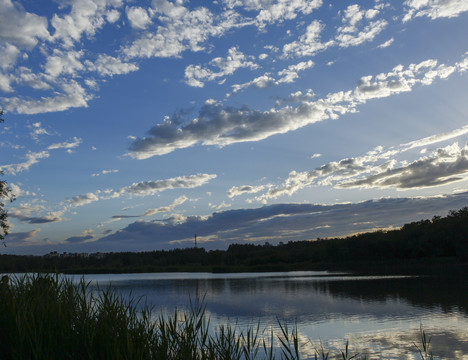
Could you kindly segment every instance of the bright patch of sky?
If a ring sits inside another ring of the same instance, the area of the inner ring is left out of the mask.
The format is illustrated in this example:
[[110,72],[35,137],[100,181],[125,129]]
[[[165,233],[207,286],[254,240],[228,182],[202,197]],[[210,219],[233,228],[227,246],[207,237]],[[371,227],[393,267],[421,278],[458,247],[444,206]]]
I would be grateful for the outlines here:
[[407,222],[444,214],[468,205],[468,2],[460,0],[428,0],[339,2],[322,0],[221,0],[213,2],[174,0],[132,1],[116,0],[32,1],[0,0],[0,108],[6,112],[0,127],[1,169],[18,198],[8,206],[11,230],[4,253],[43,254],[52,251],[80,252],[167,249],[192,245],[195,232],[199,244],[209,249],[227,247],[230,243],[271,243],[336,236],[400,226]]

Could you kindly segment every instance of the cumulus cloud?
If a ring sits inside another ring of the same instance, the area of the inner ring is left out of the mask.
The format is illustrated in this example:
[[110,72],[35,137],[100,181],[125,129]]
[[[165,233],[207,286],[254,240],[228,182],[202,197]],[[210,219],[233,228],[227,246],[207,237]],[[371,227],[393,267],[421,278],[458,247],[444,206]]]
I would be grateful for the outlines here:
[[127,18],[128,18],[130,22],[130,25],[134,28],[141,29],[145,29],[151,22],[151,18],[146,9],[139,7],[130,7],[126,9]]
[[11,244],[15,246],[20,245],[25,245],[31,242],[31,240],[35,239],[37,234],[40,230],[41,229],[36,229],[31,231],[25,232],[16,232],[10,233],[6,239],[7,240],[9,244]]
[[[58,222],[63,221],[62,215],[64,211],[52,211],[46,212],[44,206],[38,205],[34,203],[23,203],[18,207],[12,208],[8,215],[12,218],[15,218],[19,220],[24,223],[35,224],[41,224],[54,223]],[[40,214],[45,212],[45,215]]]
[[136,64],[123,62],[121,59],[113,57],[108,55],[100,54],[95,62],[87,61],[86,64],[88,66],[89,70],[98,72],[102,76],[109,76],[125,74],[138,70],[139,68]]
[[65,238],[65,242],[70,243],[81,243],[85,242],[94,238],[93,230],[84,230],[81,235],[77,236],[70,237],[66,239]]
[[71,47],[82,38],[83,34],[89,37],[94,36],[97,30],[103,27],[108,18],[109,12],[114,8],[119,8],[122,4],[122,0],[104,0],[100,1],[92,0],[77,0],[69,3],[71,6],[70,13],[62,15],[55,14],[51,20],[51,25],[55,28],[55,32],[52,38],[55,41],[61,41],[65,47]]
[[155,0],[153,3],[153,9],[161,24],[155,32],[146,31],[138,38],[130,44],[125,46],[122,50],[127,58],[179,57],[181,53],[187,50],[195,51],[199,51],[203,49],[203,44],[211,37],[223,35],[229,29],[235,26],[239,27],[243,25],[236,21],[239,17],[234,11],[227,11],[219,15],[214,14],[206,8],[202,7],[198,7],[192,10],[188,9],[178,2],[173,3],[166,0]]
[[87,102],[92,99],[92,95],[86,93],[85,89],[75,81],[72,80],[61,84],[62,92],[52,97],[45,97],[38,99],[34,99],[21,97],[1,98],[6,110],[18,113],[19,114],[34,114],[51,112],[62,111],[72,108],[79,107],[87,107]]
[[270,185],[268,191],[248,201],[266,202],[284,195],[291,195],[308,186],[332,186],[338,188],[370,188],[374,187],[403,189],[433,187],[466,179],[468,174],[467,162],[468,146],[460,148],[457,143],[437,149],[430,154],[411,162],[405,160],[398,162],[395,157],[415,148],[429,145],[449,140],[468,133],[468,127],[464,127],[449,132],[428,137],[387,149],[378,147],[359,157],[343,159],[325,164],[313,170],[301,172],[292,171],[282,184],[275,186]]
[[69,206],[74,207],[82,206],[99,200],[99,198],[96,194],[92,193],[87,193],[87,194],[75,196],[65,202],[69,205]]
[[443,17],[450,18],[457,16],[463,12],[468,11],[468,3],[464,0],[408,0],[404,3],[407,8],[407,12],[402,20],[405,22],[409,20],[413,17],[420,17],[425,16],[430,18],[435,19]]
[[54,223],[59,222],[63,220],[60,216],[57,216],[53,214],[44,216],[32,217],[30,217],[24,216],[20,214],[13,213],[9,215],[13,218],[16,218],[23,222],[31,224],[39,224]]
[[82,243],[88,240],[94,239],[92,235],[83,235],[81,236],[76,236],[70,237],[64,240],[65,242],[70,243]]
[[119,197],[123,195],[148,196],[167,190],[185,188],[195,188],[206,184],[217,176],[213,174],[197,174],[195,175],[182,176],[163,180],[149,181],[144,181],[136,183],[113,192],[112,197]]
[[41,122],[36,122],[31,125],[30,125],[27,127],[31,130],[30,135],[33,140],[37,141],[39,136],[42,135],[50,135],[47,131],[47,130],[42,127]]
[[0,71],[0,91],[7,93],[13,92],[13,87],[12,89],[11,82],[12,80],[10,76],[3,74]]
[[187,201],[188,199],[187,197],[183,195],[174,200],[171,204],[157,208],[151,209],[146,210],[143,214],[139,215],[115,215],[110,218],[117,220],[124,218],[134,218],[145,217],[154,215],[162,213],[166,213],[174,210],[177,206],[181,205]]
[[404,151],[419,147],[428,146],[440,142],[452,139],[456,137],[464,135],[468,133],[468,125],[459,128],[454,130],[439,134],[437,134],[403,144],[401,146]]
[[[0,165],[0,169],[12,175],[15,175],[21,172],[28,170],[33,165],[38,163],[41,159],[45,159],[50,157],[50,151],[33,152],[29,151],[25,156],[26,157],[26,161],[19,163],[14,164]],[[83,140],[74,136],[73,142],[69,142],[57,143],[50,145],[46,150],[65,149],[72,149],[78,146]],[[36,122],[31,127],[33,131],[32,134],[33,138],[39,135],[44,134],[48,134],[45,130],[41,128],[41,122]]]
[[313,10],[321,7],[324,1],[320,0],[314,0],[310,1],[302,0],[297,0],[293,1],[287,0],[270,1],[256,0],[225,0],[224,2],[229,8],[242,7],[247,10],[259,12],[255,19],[258,26],[262,27],[269,23],[276,22],[281,22],[285,20],[291,20],[296,18],[298,13],[306,14],[310,14]]
[[95,177],[103,175],[105,175],[113,173],[116,173],[120,170],[113,169],[111,170],[102,170],[101,172],[97,173],[93,173],[91,176]]
[[438,149],[430,156],[424,157],[405,166],[393,169],[389,169],[361,180],[341,183],[338,187],[347,188],[358,187],[369,188],[376,187],[381,188],[385,188],[389,187],[403,189],[433,187],[465,179],[468,174],[468,144],[461,149],[456,142],[450,146]]
[[83,51],[63,51],[55,49],[52,55],[49,56],[44,67],[45,69],[45,73],[52,78],[56,78],[60,75],[70,75],[74,76],[79,71],[84,70],[84,65],[80,62],[83,55]]
[[28,170],[33,165],[39,162],[39,160],[47,158],[51,155],[46,150],[41,152],[28,152],[25,157],[26,157],[26,161],[21,163],[4,165],[0,165],[0,169],[1,169],[7,173],[12,175],[16,175],[18,173]]
[[190,65],[186,67],[185,72],[186,83],[191,86],[198,87],[203,87],[205,81],[212,81],[218,78],[231,75],[239,68],[247,68],[254,69],[258,68],[258,65],[252,61],[253,57],[246,56],[235,47],[233,47],[228,50],[228,54],[226,58],[218,57],[211,60],[209,65],[218,69],[217,71],[210,70],[209,68],[204,68],[199,65]]
[[14,193],[15,198],[17,198],[25,196],[34,196],[35,194],[35,193],[23,190],[24,189],[21,189],[19,185],[14,183],[10,183],[9,186],[11,188],[13,195]]
[[349,5],[345,11],[342,19],[343,25],[339,27],[335,38],[338,46],[343,47],[356,46],[368,41],[372,41],[389,23],[383,19],[372,20],[380,13],[376,8],[365,10],[367,9],[361,9],[359,5],[355,4],[353,5]]
[[40,39],[48,39],[50,35],[47,29],[48,27],[48,22],[46,18],[25,11],[21,4],[17,2],[9,0],[2,0],[0,3],[0,38],[1,42],[8,42],[22,47],[26,47],[30,48],[35,46]]
[[[424,198],[398,198],[374,200],[358,203],[326,205],[308,204],[278,204],[251,209],[229,210],[215,213],[206,217],[191,216],[176,222],[166,221],[137,221],[116,232],[97,241],[96,245],[111,244],[119,250],[169,248],[175,244],[192,243],[194,232],[201,238],[205,237],[218,240],[204,243],[205,247],[224,248],[232,243],[261,242],[268,241],[272,243],[312,239],[334,236],[343,236],[354,233],[400,226],[408,222],[445,214],[450,210],[457,209],[467,205],[468,193]],[[382,212],[387,216],[381,217]]]
[[[37,224],[56,223],[64,220],[63,214],[72,209],[93,203],[102,200],[107,200],[125,195],[148,196],[167,190],[173,189],[192,188],[201,186],[217,176],[215,175],[203,174],[198,174],[162,180],[135,183],[130,186],[122,188],[116,191],[109,190],[103,191],[98,190],[95,194],[91,192],[84,194],[75,196],[63,202],[60,210],[56,211],[49,211],[42,205],[24,203],[9,212],[9,216],[17,219],[24,223]],[[119,215],[111,217],[114,219],[138,217],[145,217],[161,213],[169,212],[189,199],[184,195],[177,198],[169,205],[147,210],[142,215]],[[77,243],[80,239],[83,241],[88,239],[83,237],[91,234],[82,235],[81,237],[72,237]],[[22,192],[17,186],[13,186],[18,193]],[[106,196],[100,196],[103,192]]]
[[[311,60],[306,61],[295,64],[290,65],[286,68],[279,71],[278,70],[277,77],[274,77],[271,73],[267,73],[252,80],[248,82],[241,84],[236,84],[232,85],[233,90],[233,94],[252,86],[258,88],[264,88],[285,83],[291,83],[295,81],[299,76],[298,72],[303,71],[314,66],[314,62]],[[226,95],[229,97],[231,94]]]
[[[2,56],[0,59],[0,66],[3,70],[7,70],[11,68],[15,63],[20,53],[20,50],[15,46],[9,43],[5,43],[7,44],[0,44],[0,54],[1,52]],[[1,31],[0,29],[0,33],[1,35]]]
[[278,72],[278,75],[281,77],[278,79],[278,83],[289,83],[293,82],[299,77],[298,73],[299,71],[303,71],[314,66],[314,62],[311,60],[307,60],[309,61],[302,62],[288,66],[289,67]]
[[77,147],[81,144],[82,140],[82,139],[75,137],[73,138],[73,142],[65,142],[52,144],[47,148],[48,150],[63,149],[72,149]]
[[16,84],[30,87],[36,90],[48,90],[52,88],[52,87],[47,76],[42,73],[33,73],[31,69],[23,66],[19,66],[16,70],[14,74],[14,78],[13,79]]
[[384,48],[389,47],[392,43],[393,45],[394,39],[393,37],[383,43],[379,45],[378,44],[378,48]]
[[288,57],[296,57],[313,56],[333,46],[345,47],[356,46],[371,41],[387,27],[388,23],[386,20],[376,18],[380,13],[382,6],[378,4],[372,9],[361,9],[358,4],[353,4],[346,8],[342,17],[342,25],[338,28],[334,38],[322,43],[321,34],[326,26],[318,20],[313,20],[307,27],[305,33],[300,36],[298,40],[288,43],[283,46],[283,56]]
[[106,14],[107,21],[110,23],[115,23],[120,17],[120,13],[119,11],[115,9],[110,9]]
[[324,25],[318,20],[313,20],[307,27],[305,33],[299,37],[299,40],[283,45],[283,55],[287,57],[290,56],[296,56],[301,57],[308,56],[312,56],[319,52],[324,50],[329,47],[336,43],[332,40],[325,43],[321,43],[321,33],[324,29]]
[[229,189],[227,193],[228,197],[232,198],[233,197],[239,196],[243,194],[247,194],[256,193],[261,191],[265,189],[266,186],[262,185],[258,186],[243,185],[241,186],[235,186]]
[[232,86],[233,90],[233,93],[236,93],[249,87],[253,86],[257,88],[264,88],[279,84],[278,83],[277,80],[273,77],[272,77],[270,73],[267,73],[254,79],[248,82],[241,84],[235,84]]
[[411,64],[406,68],[402,65],[397,66],[388,73],[382,73],[375,76],[365,76],[360,79],[355,89],[329,94],[326,98],[313,101],[305,100],[297,106],[286,106],[280,109],[271,109],[266,111],[252,110],[246,106],[240,107],[230,107],[211,101],[205,103],[200,110],[197,117],[187,122],[181,122],[181,114],[175,114],[172,118],[166,117],[162,123],[155,126],[148,131],[149,136],[135,139],[129,147],[129,155],[137,159],[145,159],[153,156],[166,154],[178,149],[188,148],[197,144],[223,146],[241,142],[264,140],[270,136],[296,130],[307,125],[328,119],[335,119],[346,113],[355,112],[358,105],[363,104],[372,99],[387,97],[392,95],[410,91],[417,85],[429,85],[438,79],[445,78],[457,71],[462,72],[466,70],[467,60],[463,61],[452,66],[438,64],[436,60],[427,60],[417,64]]

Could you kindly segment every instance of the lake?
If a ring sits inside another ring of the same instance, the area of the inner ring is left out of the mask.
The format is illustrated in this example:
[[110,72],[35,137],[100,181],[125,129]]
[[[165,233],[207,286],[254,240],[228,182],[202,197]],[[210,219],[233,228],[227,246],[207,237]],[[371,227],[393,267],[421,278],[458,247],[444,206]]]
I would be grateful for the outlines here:
[[[92,287],[105,287],[110,284],[125,295],[131,294],[136,297],[144,296],[147,303],[154,307],[155,312],[173,313],[174,309],[189,310],[190,299],[203,298],[212,326],[229,323],[237,325],[240,330],[256,326],[259,320],[262,328],[273,329],[274,333],[279,333],[278,321],[285,322],[293,328],[296,324],[302,344],[302,354],[304,358],[313,358],[316,349],[320,349],[321,345],[333,355],[344,349],[348,339],[352,351],[368,354],[368,358],[403,359],[420,359],[415,343],[420,345],[420,325],[431,338],[432,348],[435,358],[454,359],[468,359],[468,284],[463,280],[467,277],[403,276],[360,276],[323,272],[277,272],[270,273],[215,274],[207,273],[173,273],[86,275],[85,280],[90,281]],[[77,280],[81,276],[72,276]]]

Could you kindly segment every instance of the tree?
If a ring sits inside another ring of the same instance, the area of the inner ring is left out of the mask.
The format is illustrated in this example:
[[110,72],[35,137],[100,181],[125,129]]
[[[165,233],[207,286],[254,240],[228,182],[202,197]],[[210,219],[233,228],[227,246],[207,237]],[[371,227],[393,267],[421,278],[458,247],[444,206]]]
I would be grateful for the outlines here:
[[[2,241],[5,246],[4,238],[8,233],[9,225],[7,221],[7,212],[5,209],[5,201],[9,201],[12,202],[15,198],[10,187],[7,186],[7,182],[3,180],[0,180],[0,241]],[[4,122],[3,115],[4,111],[0,109],[0,123]],[[0,175],[3,175],[3,173],[0,169]]]

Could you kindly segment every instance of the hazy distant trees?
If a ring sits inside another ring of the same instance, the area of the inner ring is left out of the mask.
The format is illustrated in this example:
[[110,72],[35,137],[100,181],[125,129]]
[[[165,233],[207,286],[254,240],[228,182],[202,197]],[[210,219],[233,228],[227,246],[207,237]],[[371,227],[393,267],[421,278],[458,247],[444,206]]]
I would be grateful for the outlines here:
[[[4,242],[5,235],[7,235],[9,227],[7,220],[7,212],[5,209],[5,201],[10,201],[10,202],[14,200],[14,196],[11,189],[7,186],[7,182],[3,180],[0,180],[0,241]],[[0,123],[3,123],[4,121],[3,117],[4,111],[0,109]],[[3,175],[3,173],[0,169],[0,175]]]

